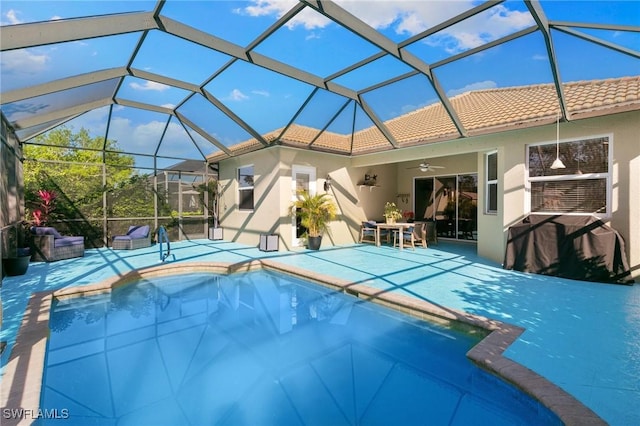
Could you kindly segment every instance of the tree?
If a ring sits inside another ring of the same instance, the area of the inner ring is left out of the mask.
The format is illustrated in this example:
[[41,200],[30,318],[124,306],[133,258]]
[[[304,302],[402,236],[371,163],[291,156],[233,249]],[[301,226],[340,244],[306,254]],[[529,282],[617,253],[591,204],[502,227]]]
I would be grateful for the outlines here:
[[[55,218],[84,218],[101,217],[103,212],[102,191],[108,191],[123,187],[135,174],[133,156],[124,154],[115,141],[109,140],[105,141],[102,137],[91,138],[86,128],[74,133],[68,127],[61,127],[36,137],[32,143],[24,147],[24,155],[26,159],[24,166],[25,202],[29,213],[38,202],[37,194],[40,189],[54,191],[59,195]],[[103,163],[110,164],[106,189],[103,184]]]

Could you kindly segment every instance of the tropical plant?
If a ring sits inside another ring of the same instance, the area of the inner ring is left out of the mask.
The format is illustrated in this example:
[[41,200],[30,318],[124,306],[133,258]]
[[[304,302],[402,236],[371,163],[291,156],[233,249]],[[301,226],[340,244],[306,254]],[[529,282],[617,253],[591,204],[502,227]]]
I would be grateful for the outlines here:
[[397,206],[394,202],[387,202],[385,205],[384,212],[383,216],[387,219],[396,220],[400,219],[404,216],[402,212]]
[[53,212],[55,211],[56,206],[57,192],[50,190],[44,190],[42,189],[37,191],[37,196],[39,200],[39,206],[32,211],[33,223],[36,226],[45,226],[49,221]]
[[299,191],[297,194],[298,199],[291,204],[291,212],[294,217],[299,216],[301,221],[301,225],[307,229],[307,233],[309,237],[316,237],[321,236],[323,232],[327,231],[329,223],[335,219],[337,212],[337,207],[329,194],[327,193],[312,195],[307,191]]

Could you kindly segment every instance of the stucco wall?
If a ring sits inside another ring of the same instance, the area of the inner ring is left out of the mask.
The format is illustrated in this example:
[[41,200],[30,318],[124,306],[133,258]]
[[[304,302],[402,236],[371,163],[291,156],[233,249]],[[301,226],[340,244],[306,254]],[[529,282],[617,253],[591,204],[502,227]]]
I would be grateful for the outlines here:
[[611,226],[618,230],[625,238],[626,248],[633,276],[640,282],[640,112],[622,114],[599,120],[605,133],[611,132],[614,136],[613,153],[613,184],[612,215]]
[[[435,174],[406,169],[424,159],[445,167],[438,175],[462,173],[478,173],[478,255],[499,263],[503,261],[508,227],[526,217],[525,205],[526,149],[527,144],[556,141],[556,128],[554,123],[549,125],[373,154],[351,158],[283,147],[275,147],[223,161],[220,166],[222,182],[226,189],[223,199],[222,216],[226,239],[253,245],[258,243],[258,234],[262,232],[278,232],[281,236],[281,249],[291,250],[292,229],[287,207],[291,200],[291,165],[296,164],[316,167],[318,191],[322,191],[322,185],[327,174],[331,175],[333,182],[332,192],[341,211],[338,220],[331,225],[331,234],[323,241],[323,245],[352,243],[356,241],[360,222],[367,219],[381,219],[385,201],[395,201],[403,211],[413,208],[413,179],[418,176],[431,176]],[[572,140],[599,135],[613,135],[612,218],[607,222],[625,238],[627,256],[635,278],[640,277],[640,124],[640,112],[636,111],[602,117],[572,121],[560,124],[560,140]],[[237,166],[254,163],[256,176],[256,209],[253,213],[236,211],[237,189],[234,180]],[[498,214],[484,214],[484,155],[494,150],[498,151],[498,197]],[[377,175],[378,186],[371,188],[360,186],[366,174]],[[411,194],[406,203],[397,194]]]
[[[640,195],[640,118],[640,113],[633,112],[560,124],[560,140],[575,140],[598,135],[611,135],[613,144],[612,197],[611,201],[612,215],[606,222],[622,235],[626,243],[626,253],[635,278],[640,277],[640,205],[637,201]],[[503,134],[492,137],[500,148],[499,163],[503,173],[502,187],[498,192],[503,194],[503,208],[499,209],[502,216],[502,231],[494,227],[493,232],[503,232],[503,242],[501,250],[496,250],[491,247],[488,240],[484,239],[479,243],[479,254],[497,261],[501,261],[506,243],[506,231],[509,226],[521,220],[526,216],[524,187],[526,175],[525,162],[525,148],[527,144],[549,141],[555,141],[555,125]],[[483,231],[490,232],[491,227],[497,225],[485,221]]]
[[[292,218],[289,214],[289,208],[294,194],[291,187],[292,165],[316,167],[316,187],[318,192],[324,192],[323,185],[327,175],[331,175],[332,185],[330,192],[334,198],[338,207],[338,217],[330,226],[330,231],[323,239],[322,246],[349,244],[357,240],[360,222],[372,216],[382,217],[384,203],[396,190],[395,166],[386,166],[375,169],[380,182],[387,182],[369,192],[368,188],[359,189],[358,184],[364,175],[366,168],[349,169],[350,159],[347,157],[284,147],[273,147],[257,152],[222,161],[220,165],[220,181],[224,189],[221,199],[221,225],[224,229],[224,239],[257,246],[259,242],[259,233],[275,233],[280,235],[280,250],[294,250]],[[254,197],[255,209],[251,211],[242,211],[237,208],[238,198],[238,187],[235,179],[238,167],[254,164],[255,181],[254,186]]]

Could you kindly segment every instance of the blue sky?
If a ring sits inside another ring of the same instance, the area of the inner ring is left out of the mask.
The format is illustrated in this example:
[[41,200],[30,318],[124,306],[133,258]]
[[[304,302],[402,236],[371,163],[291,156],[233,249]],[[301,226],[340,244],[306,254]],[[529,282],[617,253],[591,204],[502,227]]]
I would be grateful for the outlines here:
[[[254,49],[258,53],[324,78],[379,52],[378,48],[310,8],[306,8]],[[1,54],[0,90],[5,92],[78,74],[126,65],[142,34],[133,33],[5,52]],[[314,87],[246,62],[238,61],[205,85],[206,89],[252,128],[262,134],[285,126],[310,95]],[[436,68],[432,71],[449,97],[471,90],[550,83],[552,75],[543,37],[538,31],[526,36]],[[296,4],[296,0],[214,1],[190,1],[168,0],[161,15],[245,47]],[[534,25],[534,21],[523,1],[507,1],[462,22],[408,45],[406,50],[430,65]],[[336,78],[334,82],[350,89],[366,91],[363,96],[381,120],[387,120],[436,102],[437,96],[424,76],[418,76],[367,92],[372,85],[403,75],[413,69],[388,54],[380,60]],[[472,1],[352,1],[335,1],[390,40],[399,43],[479,4]],[[222,53],[193,44],[158,31],[151,31],[131,67],[199,85],[203,84],[233,58]],[[541,1],[542,7],[549,20],[634,26],[636,31],[614,31],[577,28],[583,33],[637,52],[640,48],[640,1]],[[640,74],[640,63],[638,59],[554,30],[552,34],[562,82],[620,77]],[[5,1],[0,2],[0,20],[2,26],[91,15],[153,10],[156,2],[74,1]],[[171,150],[170,139],[181,140],[187,131],[174,119],[167,125],[168,116],[119,106],[113,115],[109,136],[134,152],[149,153],[158,134],[167,126],[163,151],[168,154],[199,155],[196,146],[187,154],[182,150]],[[198,95],[183,104],[178,110],[226,146],[248,139],[248,133]],[[118,92],[118,98],[173,108],[185,101],[188,91],[132,77],[126,77]],[[295,123],[323,128],[344,103],[345,99],[320,91]],[[109,108],[101,108],[73,120],[72,126],[88,128],[95,135],[104,135]],[[12,119],[27,117],[37,109],[34,101],[2,106],[3,112]],[[62,99],[72,102],[68,93],[40,98],[37,104],[42,112]],[[208,155],[219,149],[199,139],[195,144]],[[72,99],[88,99],[92,96],[77,89]],[[331,128],[348,130],[350,126],[336,123]],[[106,82],[99,88],[107,93],[111,86]],[[370,120],[357,120],[364,126],[372,125]]]

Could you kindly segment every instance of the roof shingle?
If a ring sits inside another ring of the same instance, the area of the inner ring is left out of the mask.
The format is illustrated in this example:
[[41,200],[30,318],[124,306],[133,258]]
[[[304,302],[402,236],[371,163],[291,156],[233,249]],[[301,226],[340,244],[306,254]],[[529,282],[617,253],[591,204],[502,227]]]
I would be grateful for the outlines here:
[[[490,89],[466,92],[451,98],[451,103],[468,136],[477,135],[545,124],[556,118],[560,108],[555,86],[551,83],[527,86]],[[563,86],[569,120],[640,109],[640,75],[613,79],[571,82]],[[356,132],[351,136],[325,131],[318,136],[319,129],[293,124],[278,138],[283,129],[278,129],[265,135],[266,140],[288,146],[309,147],[313,149],[351,155],[393,149],[393,145],[375,125]],[[441,103],[436,103],[384,122],[387,128],[399,147],[403,147],[457,139],[461,136]],[[261,144],[252,139],[228,148],[234,155],[261,148]],[[227,157],[223,151],[208,158],[215,161]]]

